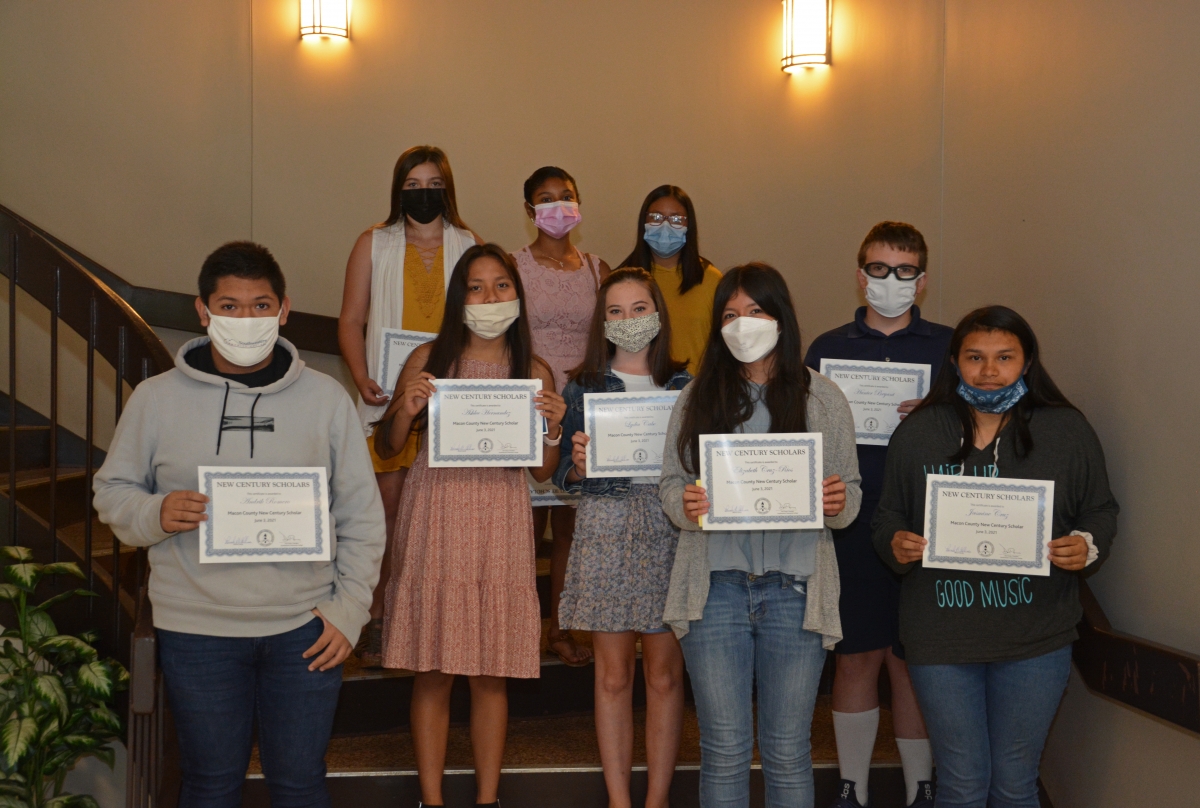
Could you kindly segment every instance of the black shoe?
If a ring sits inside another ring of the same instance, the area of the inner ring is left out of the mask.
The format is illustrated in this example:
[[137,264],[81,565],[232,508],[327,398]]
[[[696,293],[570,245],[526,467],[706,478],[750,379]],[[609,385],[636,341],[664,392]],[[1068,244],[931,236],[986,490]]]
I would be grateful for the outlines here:
[[928,781],[918,781],[918,793],[916,798],[909,808],[933,808],[936,790],[932,782]]
[[866,808],[858,802],[855,791],[855,782],[843,779],[839,781],[838,792],[838,796],[828,808]]

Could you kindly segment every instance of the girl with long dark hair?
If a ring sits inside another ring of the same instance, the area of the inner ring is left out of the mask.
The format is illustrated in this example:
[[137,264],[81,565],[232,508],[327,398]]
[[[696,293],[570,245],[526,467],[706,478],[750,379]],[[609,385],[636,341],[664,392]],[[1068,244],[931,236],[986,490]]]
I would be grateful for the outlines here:
[[[672,414],[659,493],[665,512],[681,530],[664,615],[681,642],[696,701],[701,737],[700,803],[705,807],[748,804],[754,731],[753,694],[757,693],[758,737],[768,805],[812,806],[814,797],[809,734],[825,652],[840,639],[837,563],[829,530],[847,526],[857,515],[861,498],[852,413],[838,386],[803,365],[800,332],[787,284],[775,269],[757,262],[730,269],[716,288],[710,335],[697,378],[681,393]],[[823,437],[823,476],[824,528],[817,530],[700,531],[699,518],[709,511],[706,493],[696,482],[700,434],[820,432]]]
[[[928,396],[895,430],[889,446],[882,498],[873,521],[873,540],[879,555],[903,577],[899,632],[938,768],[937,806],[980,808],[989,805],[1035,808],[1039,805],[1037,779],[1042,748],[1066,685],[1081,608],[1078,593],[1079,572],[1105,559],[1116,532],[1117,504],[1109,488],[1102,446],[1083,414],[1068,401],[1043,366],[1035,333],[1020,315],[1004,306],[988,306],[971,312],[956,326],[946,361]],[[923,567],[926,474],[1054,480],[1053,540],[1048,543],[1049,576],[1025,576]]]
[[662,185],[651,191],[645,199],[639,213],[636,245],[622,263],[621,267],[638,267],[649,270],[658,284],[675,325],[671,348],[671,357],[687,363],[689,372],[696,373],[709,338],[709,329],[714,291],[721,278],[721,272],[700,254],[697,217],[693,202],[683,189],[673,185]]
[[[468,676],[471,692],[471,721],[479,805],[495,803],[506,731],[507,701],[505,677],[536,678],[540,673],[540,611],[537,596],[529,493],[524,468],[429,468],[428,441],[423,441],[401,500],[394,545],[397,569],[386,590],[383,664],[416,672],[410,712],[423,805],[442,805],[441,786],[447,741],[451,689],[455,675]],[[496,244],[469,247],[456,265],[447,291],[445,315],[436,340],[416,348],[403,368],[394,400],[375,432],[376,452],[385,459],[401,451],[412,433],[427,430],[427,404],[438,378],[542,379],[536,407],[547,420],[543,465],[529,470],[538,481],[548,480],[558,463],[565,404],[555,391],[549,366],[533,354],[523,289],[512,258]]]
[[671,321],[656,283],[644,269],[618,269],[602,284],[592,317],[586,355],[563,392],[567,407],[563,432],[572,438],[572,453],[562,452],[554,480],[561,488],[583,492],[560,608],[563,628],[592,632],[596,663],[595,688],[596,727],[610,806],[629,806],[633,743],[633,693],[637,637],[641,635],[642,663],[646,686],[646,726],[648,789],[645,803],[648,808],[665,808],[679,747],[683,709],[683,660],[679,644],[662,619],[678,531],[664,514],[658,495],[658,476],[588,479],[586,463],[587,435],[583,432],[585,393],[679,391],[692,379],[682,364],[670,358]]
[[[387,328],[436,333],[440,328],[447,284],[460,255],[481,240],[471,232],[458,214],[454,180],[446,154],[435,146],[414,146],[400,155],[393,172],[388,218],[359,235],[348,261],[338,331],[339,346],[360,395],[358,409],[383,501],[389,534],[393,531],[405,474],[417,455],[415,438],[399,453],[386,460],[375,454],[371,437],[374,423],[384,412],[394,391],[381,389],[378,368],[382,331]],[[359,657],[366,666],[378,666],[381,657],[383,598],[390,572],[390,549],[385,555]]]
[[[538,169],[524,182],[525,213],[538,229],[534,242],[513,254],[528,300],[534,349],[551,366],[558,392],[566,385],[568,372],[582,361],[600,283],[609,275],[610,267],[596,255],[585,253],[571,243],[571,232],[582,219],[579,191],[575,179],[562,168],[547,165]],[[570,633],[560,628],[559,601],[574,531],[576,509],[569,504],[534,509],[535,539],[541,540],[549,519],[554,540],[551,547],[549,648],[568,666],[581,666],[591,662],[591,651],[575,643]]]

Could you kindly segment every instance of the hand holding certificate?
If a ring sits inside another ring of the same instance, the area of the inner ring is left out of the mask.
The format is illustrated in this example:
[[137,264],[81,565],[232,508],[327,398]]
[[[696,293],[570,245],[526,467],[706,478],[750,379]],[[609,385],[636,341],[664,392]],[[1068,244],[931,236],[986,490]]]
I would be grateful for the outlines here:
[[925,547],[922,560],[925,567],[1042,576],[1050,575],[1049,545],[1053,523],[1054,481],[969,477],[929,474],[927,478],[925,510]]
[[199,492],[208,497],[207,518],[200,526],[200,563],[224,563],[310,561],[328,561],[332,559],[327,470],[323,467],[267,467],[247,468],[225,467],[199,467]]
[[430,381],[435,390],[428,402],[429,422],[429,467],[434,468],[478,466],[504,467],[539,466],[543,463],[542,441],[543,429],[542,417],[537,408],[537,397],[542,388],[542,380],[509,379],[501,380],[471,379],[435,379]]
[[823,436],[819,433],[773,433],[760,435],[729,434],[700,436],[700,484],[705,490],[709,507],[701,522],[703,530],[821,529],[824,525],[823,488]]
[[820,372],[840,387],[849,402],[855,423],[856,444],[887,446],[901,419],[898,407],[905,401],[924,398],[929,389],[930,365],[852,360],[834,360],[823,358],[820,364]]
[[586,477],[593,478],[629,477],[660,474],[668,424],[679,390],[647,393],[588,393],[584,395],[584,430],[588,439],[587,448]]

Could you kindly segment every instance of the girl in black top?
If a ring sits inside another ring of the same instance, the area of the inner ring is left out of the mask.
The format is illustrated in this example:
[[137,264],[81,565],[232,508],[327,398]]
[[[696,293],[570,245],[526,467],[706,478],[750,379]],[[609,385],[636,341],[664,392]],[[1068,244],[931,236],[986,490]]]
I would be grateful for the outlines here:
[[[896,430],[889,446],[883,494],[873,522],[873,541],[882,558],[903,576],[900,617],[901,637],[938,765],[938,806],[1036,808],[1038,763],[1050,725],[1066,685],[1076,625],[1082,615],[1077,591],[1080,570],[1095,568],[1107,555],[1115,534],[1118,506],[1109,489],[1102,447],[1083,414],[1064,397],[1041,364],[1036,337],[1025,320],[1009,308],[992,305],[969,313],[956,327],[946,362],[929,396]],[[1053,540],[1048,543],[1049,576],[1028,576],[922,567],[926,474],[1054,480]]]

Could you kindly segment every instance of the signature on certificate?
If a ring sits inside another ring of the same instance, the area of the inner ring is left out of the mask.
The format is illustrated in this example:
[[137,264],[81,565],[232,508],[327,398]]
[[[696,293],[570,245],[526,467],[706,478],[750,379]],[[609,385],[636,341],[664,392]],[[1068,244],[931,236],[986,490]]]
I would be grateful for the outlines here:
[[944,551],[949,554],[958,555],[969,555],[973,552],[967,547],[962,545],[951,544],[946,546]]

